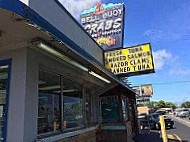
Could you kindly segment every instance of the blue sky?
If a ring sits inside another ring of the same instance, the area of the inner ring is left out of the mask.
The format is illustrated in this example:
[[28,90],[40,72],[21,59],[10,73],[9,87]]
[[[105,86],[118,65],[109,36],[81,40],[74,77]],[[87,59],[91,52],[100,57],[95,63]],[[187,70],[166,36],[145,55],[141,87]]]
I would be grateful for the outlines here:
[[[190,55],[189,57],[190,49],[190,0],[60,0],[67,9],[74,15],[77,20],[79,20],[78,14],[79,15],[82,9],[88,8],[94,6],[97,2],[106,3],[117,3],[121,2],[125,3],[126,10],[125,21],[125,38],[124,43],[125,47],[136,45],[144,43],[150,42],[153,50],[154,63],[156,68],[156,74],[143,75],[134,77],[129,77],[129,81],[132,82],[132,85],[149,84],[153,84],[154,94],[152,100],[160,100],[171,101],[176,103],[180,103],[183,101],[190,100]],[[78,7],[76,10],[76,6]]]

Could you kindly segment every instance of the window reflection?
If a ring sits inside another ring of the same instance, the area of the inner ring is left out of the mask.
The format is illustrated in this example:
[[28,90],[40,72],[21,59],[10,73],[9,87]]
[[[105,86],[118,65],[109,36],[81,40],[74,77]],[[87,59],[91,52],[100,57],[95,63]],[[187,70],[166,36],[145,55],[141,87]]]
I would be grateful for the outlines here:
[[60,119],[61,115],[60,110],[60,77],[57,75],[42,71],[40,71],[39,78],[39,95],[38,114],[38,133],[44,133],[48,132],[57,131],[59,128],[60,130]]
[[127,106],[127,102],[126,97],[122,97],[122,105],[123,117],[124,121],[127,121],[128,119],[128,115]]
[[80,127],[84,126],[83,123],[83,114],[82,109],[83,111],[82,93],[78,91],[75,92],[65,93],[64,94],[64,114],[65,128],[69,128]]
[[105,122],[118,122],[119,120],[119,111],[118,100],[117,96],[110,96],[108,97],[102,97],[101,100],[101,107],[102,121]]
[[[62,77],[59,75],[40,70],[39,77],[38,88],[39,86],[39,93],[38,114],[38,133],[41,134],[49,132],[51,132],[59,130],[68,131],[79,128],[84,127],[84,123],[85,121],[83,116],[84,110],[84,104],[82,92],[82,88],[81,84],[78,83]],[[64,99],[61,101],[62,97]],[[60,117],[63,116],[62,118]]]
[[7,96],[6,92],[7,93],[6,91],[7,87],[8,71],[8,66],[0,66],[0,141],[3,141],[4,127],[5,110],[6,106],[6,94]]

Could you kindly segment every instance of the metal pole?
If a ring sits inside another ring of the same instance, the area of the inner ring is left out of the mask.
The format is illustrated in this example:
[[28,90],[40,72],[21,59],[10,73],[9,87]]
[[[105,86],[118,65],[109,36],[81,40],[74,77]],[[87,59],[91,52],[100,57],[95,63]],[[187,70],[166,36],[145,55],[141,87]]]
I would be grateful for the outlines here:
[[164,116],[160,116],[161,132],[163,141],[164,142],[168,142],[166,131],[165,125]]
[[60,104],[61,110],[61,129],[63,132],[64,126],[63,128],[64,120],[64,106],[63,93],[63,78],[64,77],[60,76],[60,84],[61,86],[60,87],[61,91],[60,89],[61,93],[60,96],[61,94],[61,100]]

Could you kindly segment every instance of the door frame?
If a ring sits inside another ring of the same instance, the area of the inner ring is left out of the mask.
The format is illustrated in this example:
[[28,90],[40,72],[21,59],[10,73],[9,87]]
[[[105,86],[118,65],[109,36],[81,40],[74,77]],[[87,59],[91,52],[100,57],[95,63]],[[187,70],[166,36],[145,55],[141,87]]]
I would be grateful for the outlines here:
[[6,95],[6,100],[5,111],[4,122],[3,137],[3,141],[6,142],[7,140],[7,131],[8,117],[8,110],[9,102],[10,88],[11,71],[11,66],[12,60],[10,59],[6,59],[8,60],[0,60],[0,66],[8,65],[8,70],[7,74],[8,74],[7,80]]

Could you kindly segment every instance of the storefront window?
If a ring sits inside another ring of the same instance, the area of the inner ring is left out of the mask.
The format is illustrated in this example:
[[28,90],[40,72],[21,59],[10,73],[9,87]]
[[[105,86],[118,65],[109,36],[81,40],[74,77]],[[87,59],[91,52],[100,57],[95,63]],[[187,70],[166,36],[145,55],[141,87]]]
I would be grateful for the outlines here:
[[57,75],[49,72],[43,71],[41,70],[39,74],[39,80],[38,84],[39,90],[38,116],[38,133],[41,134],[51,132],[55,132],[58,130],[62,130],[65,132],[77,129],[85,126],[84,111],[84,106],[83,93],[81,84],[78,83],[65,78],[61,77],[61,75]]
[[91,96],[92,97],[90,93],[86,93],[86,103],[85,101],[86,114],[87,124],[88,126],[92,126],[93,124],[92,110],[92,105],[91,98],[92,100]]
[[84,120],[85,122],[83,115],[83,102],[82,87],[81,85],[77,83],[67,79],[63,79],[63,87],[64,85],[63,92],[63,93],[64,113],[63,111],[64,119],[64,126],[63,126],[66,131],[75,128],[79,128],[84,126]]
[[119,113],[118,100],[117,96],[111,96],[109,97],[102,97],[101,100],[101,107],[102,121],[105,122],[118,122],[119,120]]
[[5,66],[0,66],[0,141],[3,141],[4,132],[5,128],[5,123],[6,109],[6,105],[7,93],[8,77],[8,70],[9,66],[7,65]]
[[60,120],[61,116],[60,105],[60,77],[57,75],[42,71],[40,71],[39,78],[39,96],[38,115],[38,132],[39,134],[44,133],[60,130]]
[[128,115],[127,106],[127,102],[126,97],[122,97],[122,108],[123,116],[123,120],[126,121],[128,120]]
[[64,93],[64,123],[65,121],[64,126],[66,129],[78,127],[83,127],[84,125],[83,121],[84,122],[82,109],[83,107],[82,96],[81,92],[75,92],[71,93]]

